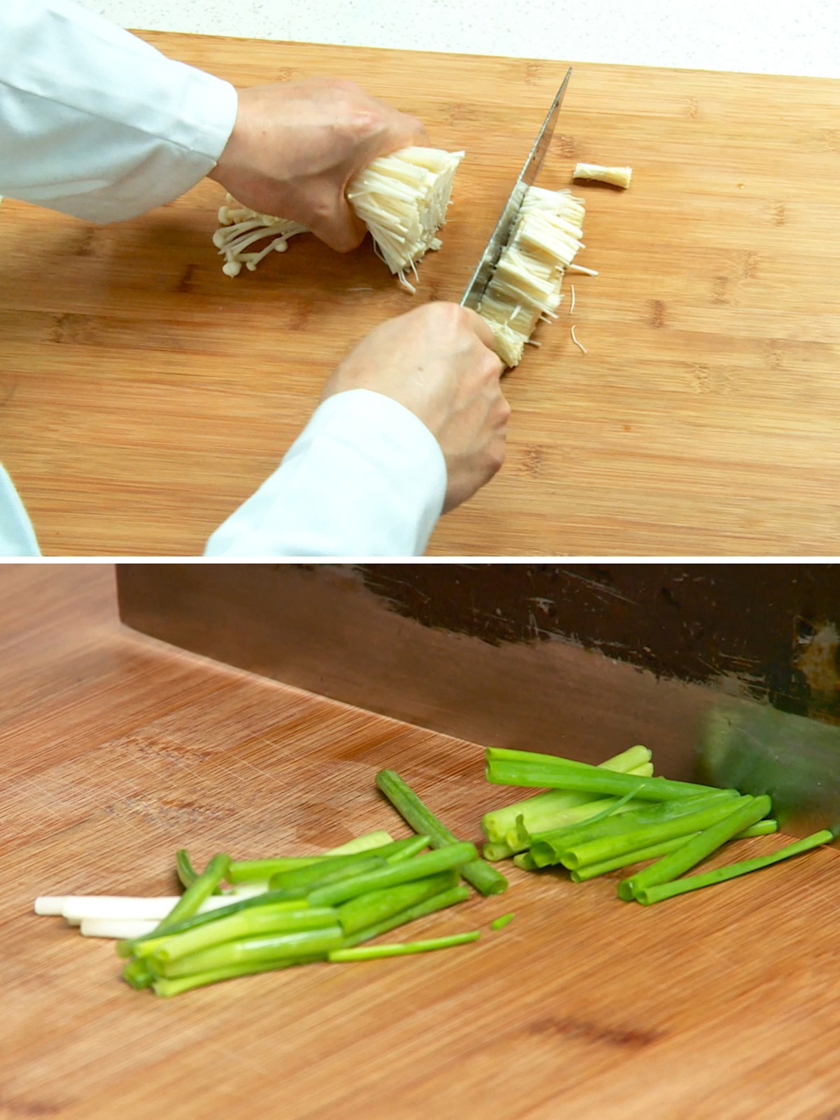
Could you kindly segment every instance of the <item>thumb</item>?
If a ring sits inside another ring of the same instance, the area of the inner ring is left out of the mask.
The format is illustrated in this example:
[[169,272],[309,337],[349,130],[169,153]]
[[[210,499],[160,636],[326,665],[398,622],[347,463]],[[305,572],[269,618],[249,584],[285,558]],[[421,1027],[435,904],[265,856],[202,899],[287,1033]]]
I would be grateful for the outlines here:
[[333,211],[319,216],[316,221],[310,223],[310,230],[331,248],[339,252],[348,252],[358,247],[366,236],[367,228],[354,212],[346,199],[342,197],[337,203]]

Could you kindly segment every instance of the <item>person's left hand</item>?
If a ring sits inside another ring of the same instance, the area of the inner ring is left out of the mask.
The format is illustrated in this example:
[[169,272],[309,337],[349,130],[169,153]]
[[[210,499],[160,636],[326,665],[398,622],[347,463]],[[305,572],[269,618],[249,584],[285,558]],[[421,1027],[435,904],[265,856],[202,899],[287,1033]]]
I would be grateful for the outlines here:
[[210,178],[220,182],[239,203],[260,212],[300,222],[335,250],[348,251],[360,244],[366,232],[363,224],[353,213],[344,193],[350,180],[377,157],[404,147],[427,143],[420,121],[365,93],[355,82],[336,79],[317,78],[240,89],[237,118],[232,134]]

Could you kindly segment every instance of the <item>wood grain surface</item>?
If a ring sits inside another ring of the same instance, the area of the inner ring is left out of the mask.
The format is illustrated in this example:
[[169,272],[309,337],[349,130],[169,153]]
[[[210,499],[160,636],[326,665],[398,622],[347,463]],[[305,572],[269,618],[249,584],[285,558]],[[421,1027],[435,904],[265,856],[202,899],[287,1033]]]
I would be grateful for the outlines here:
[[[39,567],[0,570],[0,684],[3,688],[0,841],[4,871],[0,1118],[48,1117],[75,1120],[267,1116],[281,1120],[461,1120],[554,1120],[565,1115],[625,1120],[828,1120],[840,1110],[840,969],[831,914],[840,870],[836,852],[824,850],[723,887],[646,909],[617,902],[614,880],[575,887],[561,878],[512,872],[509,893],[426,919],[416,929],[431,934],[482,928],[479,944],[425,957],[343,965],[318,965],[232,982],[164,1001],[125,987],[112,946],[30,913],[35,895],[54,891],[159,893],[173,889],[173,851],[186,843],[199,862],[221,848],[243,856],[315,850],[376,826],[405,832],[373,788],[374,772],[383,765],[396,767],[462,836],[476,838],[479,813],[507,796],[483,783],[479,747],[329,701],[179,652],[121,629],[116,621],[112,574],[102,567]],[[487,922],[509,909],[517,916],[503,932],[491,933]],[[755,851],[779,844],[771,837],[750,843]]]
[[[507,465],[472,502],[442,519],[429,547],[432,554],[835,554],[840,552],[840,261],[840,85],[837,81],[577,64],[540,184],[567,187],[576,160],[633,165],[630,191],[581,184],[588,210],[582,262],[600,271],[598,279],[577,278],[575,322],[588,356],[574,347],[566,310],[504,383],[513,408]],[[369,246],[342,258],[307,237],[234,282],[223,275],[211,241],[222,190],[207,180],[182,199],[128,223],[100,228],[8,200],[0,208],[4,266],[0,278],[0,439],[3,460],[21,491],[46,554],[197,554],[214,528],[270,474],[313,410],[323,381],[347,348],[378,322],[429,299],[459,299],[566,66],[542,61],[221,39],[158,33],[144,36],[163,51],[243,85],[325,73],[348,76],[425,121],[433,145],[468,152],[458,174],[442,252],[428,256],[415,298],[399,289]]]

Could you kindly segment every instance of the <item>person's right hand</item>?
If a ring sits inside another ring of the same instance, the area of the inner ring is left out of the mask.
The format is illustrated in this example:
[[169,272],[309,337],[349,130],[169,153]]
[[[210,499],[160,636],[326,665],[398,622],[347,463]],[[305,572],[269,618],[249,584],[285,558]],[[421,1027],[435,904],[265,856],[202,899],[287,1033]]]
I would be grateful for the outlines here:
[[503,364],[492,349],[493,331],[478,314],[453,303],[433,302],[388,321],[371,331],[342,361],[325,385],[321,400],[350,389],[365,388],[395,399],[419,417],[436,438],[446,460],[447,486],[444,513],[468,499],[500,469],[504,460],[507,424],[511,409],[500,388]]

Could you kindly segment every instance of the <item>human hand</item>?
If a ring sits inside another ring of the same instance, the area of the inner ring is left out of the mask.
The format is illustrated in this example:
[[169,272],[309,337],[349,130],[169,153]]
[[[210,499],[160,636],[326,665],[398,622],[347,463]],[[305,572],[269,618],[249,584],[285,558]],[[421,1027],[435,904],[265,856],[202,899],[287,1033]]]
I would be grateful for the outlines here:
[[444,513],[466,500],[493,477],[504,461],[507,422],[512,411],[501,390],[502,363],[492,349],[493,331],[478,314],[453,303],[432,302],[384,323],[369,333],[342,361],[324,387],[321,400],[343,391],[364,387],[394,399],[418,416],[437,439],[446,461],[447,485]]
[[366,231],[344,196],[349,181],[377,157],[408,146],[427,143],[422,123],[367,94],[354,82],[337,79],[314,78],[238,90],[239,105],[235,126],[222,155],[209,177],[219,182],[239,203],[257,211],[298,221],[334,249],[347,252],[361,243]]

